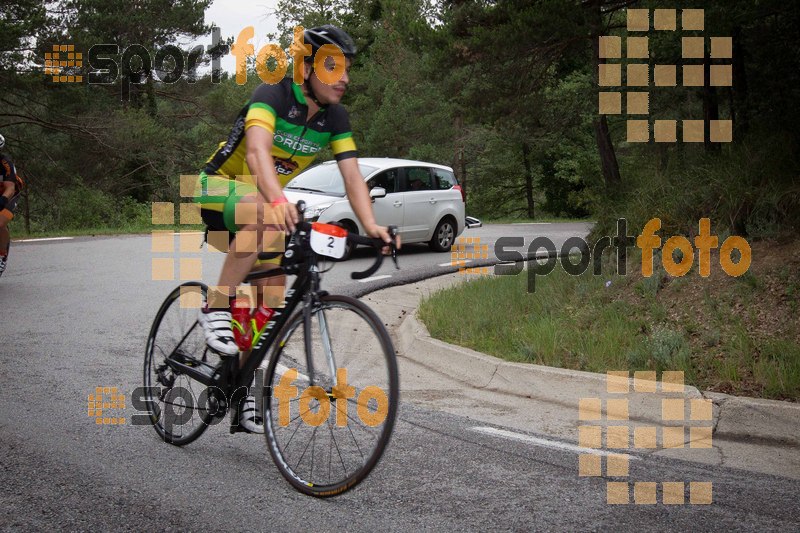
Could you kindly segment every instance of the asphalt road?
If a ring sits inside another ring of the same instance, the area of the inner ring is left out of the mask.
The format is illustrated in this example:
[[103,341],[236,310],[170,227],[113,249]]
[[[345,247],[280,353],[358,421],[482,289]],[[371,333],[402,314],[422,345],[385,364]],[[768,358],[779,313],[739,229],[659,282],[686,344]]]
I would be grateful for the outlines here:
[[[579,478],[577,453],[569,448],[476,429],[487,425],[470,418],[445,413],[431,404],[404,402],[390,447],[372,475],[355,490],[325,502],[300,495],[286,483],[272,463],[262,437],[242,434],[230,435],[224,425],[212,427],[196,442],[182,449],[161,443],[152,428],[137,426],[98,426],[86,415],[87,397],[98,386],[115,386],[128,393],[140,385],[145,341],[151,320],[164,297],[179,281],[151,281],[151,258],[178,259],[178,254],[153,253],[147,235],[14,244],[8,271],[0,279],[0,307],[4,321],[0,333],[0,440],[1,526],[7,530],[74,529],[89,530],[288,530],[313,529],[354,531],[442,529],[537,530],[665,530],[748,531],[800,529],[800,481],[653,456],[631,461],[631,480],[713,482],[714,503],[707,505],[607,505],[604,478]],[[378,274],[392,276],[363,283],[350,281],[347,273],[366,266],[369,260],[363,257],[334,268],[325,279],[330,291],[359,294],[376,287],[418,279],[449,270],[447,254],[434,254],[419,246],[409,246],[400,257],[402,270],[396,272],[388,262]],[[546,234],[557,243],[586,231],[586,225],[555,224],[546,226],[489,226],[466,233],[491,244],[498,236]],[[203,279],[213,283],[222,257],[202,256]]]

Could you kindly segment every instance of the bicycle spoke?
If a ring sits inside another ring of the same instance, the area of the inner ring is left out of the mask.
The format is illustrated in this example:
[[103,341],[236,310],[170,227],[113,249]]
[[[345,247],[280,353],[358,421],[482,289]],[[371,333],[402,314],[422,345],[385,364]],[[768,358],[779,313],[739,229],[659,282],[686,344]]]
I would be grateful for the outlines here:
[[353,439],[354,443],[360,454],[362,458],[362,460],[364,456],[363,453],[358,445],[358,444],[357,440],[353,434],[351,426],[347,423],[347,428],[350,434]]
[[[293,422],[300,418],[305,414],[311,411],[310,406],[306,411],[300,413],[294,418],[289,421],[286,425],[286,427],[290,426]],[[302,427],[302,424],[298,424],[295,429],[286,445],[287,449],[298,430]],[[299,401],[299,397],[297,400]]]
[[[327,479],[330,483],[331,475],[332,459],[332,455],[333,447],[329,446],[328,451],[329,451],[328,464],[328,474]],[[328,419],[327,424],[331,438],[332,442],[336,445],[331,425],[330,419]]]
[[[331,434],[331,438],[333,442],[339,456],[340,462],[341,462],[343,471],[346,472],[347,470],[344,460],[342,456],[341,451],[336,440],[331,424],[329,422],[329,429]],[[330,479],[330,466],[329,468],[329,481]],[[330,448],[331,454],[333,449],[334,448]],[[329,460],[329,465],[333,462]]]
[[[369,426],[363,422],[363,420],[352,417],[349,413],[345,416],[347,416],[349,420],[355,422],[357,426],[361,428],[367,433],[371,435],[372,435],[373,432],[366,428],[371,428],[371,426]],[[348,428],[352,425],[348,424]],[[351,403],[356,403],[358,406],[357,402],[353,402]]]
[[313,433],[312,432],[311,447],[311,464],[309,477],[314,480],[313,473],[315,452],[315,440],[317,428],[316,427]]
[[[309,442],[306,446],[303,453],[298,461],[297,466],[299,467],[308,449],[309,445],[311,441],[309,441]],[[316,426],[314,430],[312,433],[312,441],[315,435],[317,430]]]

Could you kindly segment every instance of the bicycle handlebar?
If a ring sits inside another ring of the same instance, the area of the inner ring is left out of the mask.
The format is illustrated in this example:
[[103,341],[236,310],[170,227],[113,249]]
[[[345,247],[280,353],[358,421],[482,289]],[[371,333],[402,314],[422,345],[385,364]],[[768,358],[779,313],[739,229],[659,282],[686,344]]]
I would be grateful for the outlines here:
[[[375,262],[367,270],[360,272],[351,272],[351,278],[357,280],[368,278],[378,270],[382,263],[383,259],[382,248],[388,244],[378,238],[372,238],[354,234],[348,233],[347,240],[355,244],[364,244],[372,247],[376,255]],[[388,245],[391,249],[391,255],[395,263],[396,268],[398,268],[396,254],[396,246],[397,226],[388,226],[390,236],[392,237],[392,242]]]
[[[398,228],[392,225],[387,227],[392,240],[390,244],[385,243],[379,238],[374,238],[351,233],[348,232],[347,237],[348,242],[358,245],[359,244],[371,247],[375,253],[375,261],[370,267],[363,271],[351,273],[351,278],[355,280],[361,280],[370,277],[381,267],[383,260],[382,250],[385,246],[389,246],[391,250],[391,255],[397,269],[399,269],[396,254],[397,250],[396,243]],[[301,200],[297,204],[297,208],[300,214],[301,219],[296,226],[295,234],[302,232],[309,234],[312,228],[311,223],[303,221],[303,216],[305,209],[305,202]],[[259,259],[268,259],[273,257],[275,253],[259,253]]]

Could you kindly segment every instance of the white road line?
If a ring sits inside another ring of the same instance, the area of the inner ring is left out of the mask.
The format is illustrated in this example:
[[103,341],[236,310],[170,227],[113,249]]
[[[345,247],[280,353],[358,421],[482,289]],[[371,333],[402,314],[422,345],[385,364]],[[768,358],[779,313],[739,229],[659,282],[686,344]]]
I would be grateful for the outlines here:
[[[440,267],[444,267],[457,266],[452,263],[453,262],[450,262],[441,264],[437,265]],[[471,260],[460,260],[459,262],[465,264],[470,263],[473,261]]]
[[[280,362],[276,364],[276,375],[281,376],[287,372],[290,368]],[[260,370],[266,371],[268,367],[269,362],[266,357],[259,367]],[[298,371],[297,378],[304,381],[309,381],[308,376],[304,375]]]
[[577,446],[561,442],[544,439],[500,429],[489,427],[472,427],[471,430],[494,436],[498,436],[531,443],[537,446],[546,447],[584,454],[591,454],[604,456],[615,455],[622,455],[634,460],[640,460],[640,458],[634,455],[624,454],[619,454],[599,449],[594,449]]
[[[285,374],[290,368],[280,363],[276,363],[276,374],[281,375]],[[309,378],[305,375],[299,372],[296,377],[302,381],[310,382]]]
[[26,239],[14,241],[15,242],[35,242],[50,241],[67,240],[71,240],[75,238],[73,237],[55,237],[51,238],[46,238]]
[[378,275],[380,276],[375,276],[366,278],[358,281],[364,283],[393,277],[390,275]]
[[554,223],[552,223],[512,223],[509,225],[550,225]]

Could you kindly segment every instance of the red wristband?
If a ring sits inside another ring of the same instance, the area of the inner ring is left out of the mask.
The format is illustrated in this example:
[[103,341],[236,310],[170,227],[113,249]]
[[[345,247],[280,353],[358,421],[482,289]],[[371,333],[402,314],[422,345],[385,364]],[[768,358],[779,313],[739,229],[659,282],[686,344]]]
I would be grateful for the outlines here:
[[277,199],[271,202],[272,207],[273,206],[277,206],[283,204],[288,203],[288,199],[284,196],[282,196]]

